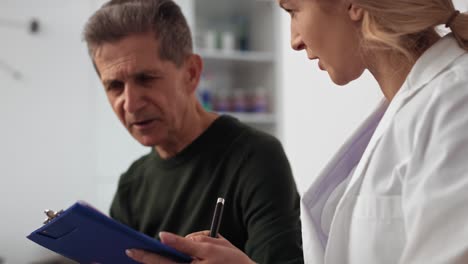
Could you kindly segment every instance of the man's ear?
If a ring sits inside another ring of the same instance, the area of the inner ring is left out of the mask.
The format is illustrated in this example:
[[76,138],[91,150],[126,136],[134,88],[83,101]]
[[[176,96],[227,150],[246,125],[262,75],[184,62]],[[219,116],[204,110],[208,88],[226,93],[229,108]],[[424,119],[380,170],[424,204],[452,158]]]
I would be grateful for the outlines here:
[[201,74],[203,69],[203,62],[200,56],[196,54],[192,54],[187,57],[185,64],[186,70],[186,79],[188,86],[189,92],[191,93],[195,91],[199,83]]
[[364,15],[364,10],[360,7],[352,3],[350,3],[348,7],[348,14],[351,20],[357,22],[362,20]]

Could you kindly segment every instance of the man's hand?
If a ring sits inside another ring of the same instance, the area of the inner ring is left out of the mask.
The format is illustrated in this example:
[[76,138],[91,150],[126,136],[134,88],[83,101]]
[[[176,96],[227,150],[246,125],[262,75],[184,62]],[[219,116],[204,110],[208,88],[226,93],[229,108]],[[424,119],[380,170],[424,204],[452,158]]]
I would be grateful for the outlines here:
[[[227,264],[254,264],[254,262],[247,257],[243,252],[232,245],[229,241],[222,237],[216,238],[209,237],[209,231],[203,231],[190,234],[185,237],[181,237],[167,232],[161,232],[160,234],[161,242],[177,250],[193,257],[192,264],[216,264],[220,263]],[[167,259],[156,254],[135,249],[126,250],[128,256],[138,262],[146,264],[176,264],[176,262]]]

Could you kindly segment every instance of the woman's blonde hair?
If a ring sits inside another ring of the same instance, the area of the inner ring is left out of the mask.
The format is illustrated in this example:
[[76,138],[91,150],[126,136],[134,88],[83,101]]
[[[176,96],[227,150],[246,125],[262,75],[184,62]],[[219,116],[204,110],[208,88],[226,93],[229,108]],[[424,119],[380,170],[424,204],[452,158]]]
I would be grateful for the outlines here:
[[362,23],[362,32],[364,40],[369,48],[374,48],[396,50],[411,61],[415,61],[418,54],[428,48],[429,44],[427,38],[431,33],[435,33],[435,27],[439,25],[445,25],[450,28],[461,47],[468,51],[468,13],[456,13],[452,0],[350,0],[354,5],[364,8],[364,15]]

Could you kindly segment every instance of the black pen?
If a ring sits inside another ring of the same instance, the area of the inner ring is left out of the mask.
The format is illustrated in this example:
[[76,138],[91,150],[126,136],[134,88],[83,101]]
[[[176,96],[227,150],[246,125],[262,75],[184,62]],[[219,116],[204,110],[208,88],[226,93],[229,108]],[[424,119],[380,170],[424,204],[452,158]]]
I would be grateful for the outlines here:
[[218,233],[221,221],[223,211],[224,203],[224,199],[222,198],[218,198],[217,201],[215,208],[210,230],[210,237],[216,238],[217,236],[218,238]]

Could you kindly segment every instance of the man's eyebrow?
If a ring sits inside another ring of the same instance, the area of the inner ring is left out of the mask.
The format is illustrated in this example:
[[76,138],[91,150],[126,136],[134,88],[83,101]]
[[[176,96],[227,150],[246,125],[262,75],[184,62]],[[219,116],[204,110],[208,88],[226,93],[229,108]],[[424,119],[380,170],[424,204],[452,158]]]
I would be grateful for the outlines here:
[[107,79],[103,81],[103,85],[106,86],[107,86],[114,82],[119,82],[119,80],[117,79]]
[[145,75],[162,75],[163,73],[163,71],[159,69],[144,69],[140,71],[138,71],[132,74],[132,77],[140,76]]
[[[139,76],[148,75],[162,75],[163,73],[161,70],[157,69],[143,69],[143,70],[135,72],[130,75],[131,78],[134,78]],[[107,79],[103,80],[103,84],[107,85],[113,82],[117,81],[117,82],[122,80],[118,78],[110,78],[112,79]]]

